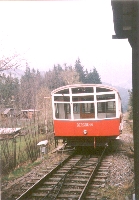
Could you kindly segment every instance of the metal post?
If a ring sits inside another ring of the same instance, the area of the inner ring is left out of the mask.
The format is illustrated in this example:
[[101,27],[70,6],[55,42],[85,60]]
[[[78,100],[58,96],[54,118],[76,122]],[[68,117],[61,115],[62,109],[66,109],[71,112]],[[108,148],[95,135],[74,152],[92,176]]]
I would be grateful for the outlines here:
[[47,99],[50,99],[50,97],[44,97],[45,100],[46,98],[45,107],[45,121],[46,129],[46,133],[48,133],[48,108],[49,108]]
[[14,145],[14,169],[16,166],[16,137],[15,135],[13,139]]
[[136,2],[134,7],[135,11],[134,13],[137,13],[136,17],[135,15],[133,20],[135,24],[133,24],[133,29],[132,46],[132,75],[133,93],[133,128],[134,146],[134,164],[135,182],[135,200],[139,200],[139,23],[139,2]]

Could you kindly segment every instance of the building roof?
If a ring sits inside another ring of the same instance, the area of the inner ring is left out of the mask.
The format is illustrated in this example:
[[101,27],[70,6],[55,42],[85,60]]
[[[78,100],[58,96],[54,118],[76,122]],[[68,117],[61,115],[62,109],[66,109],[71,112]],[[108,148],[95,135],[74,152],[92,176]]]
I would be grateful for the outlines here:
[[20,128],[0,128],[0,135],[10,135],[15,134],[22,129]]
[[24,109],[26,110],[21,110],[21,112],[39,112],[39,110],[33,109]]
[[7,113],[11,110],[15,110],[12,108],[1,108],[0,111],[1,114],[6,114],[4,115],[9,114]]
[[111,2],[113,13],[114,28],[115,30],[116,35],[113,36],[113,39],[121,39],[128,38],[129,42],[131,45],[132,47],[132,38],[134,30],[134,24],[136,19],[137,9],[136,10],[137,5],[137,1],[131,0],[126,1],[124,0],[112,0]]
[[3,114],[8,114],[8,113],[11,109],[12,108],[8,108],[4,110]]

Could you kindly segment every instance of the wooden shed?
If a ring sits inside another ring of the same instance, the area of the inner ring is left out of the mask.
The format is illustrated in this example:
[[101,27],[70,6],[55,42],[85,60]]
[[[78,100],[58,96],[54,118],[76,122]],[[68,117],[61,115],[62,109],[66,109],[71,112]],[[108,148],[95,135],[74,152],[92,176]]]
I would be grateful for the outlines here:
[[21,114],[23,118],[32,119],[33,119],[34,115],[35,117],[39,115],[40,111],[38,110],[32,109],[28,109],[26,110],[21,110]]

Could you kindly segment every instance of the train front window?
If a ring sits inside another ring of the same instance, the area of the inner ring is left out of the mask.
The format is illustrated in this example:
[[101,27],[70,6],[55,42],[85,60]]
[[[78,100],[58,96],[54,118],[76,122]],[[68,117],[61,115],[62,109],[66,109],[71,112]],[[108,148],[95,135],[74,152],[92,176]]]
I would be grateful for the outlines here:
[[100,118],[111,118],[116,117],[116,110],[115,101],[109,101],[107,102],[98,102],[97,105],[97,117]]
[[72,92],[73,94],[84,93],[93,93],[94,92],[93,87],[79,87],[75,88],[72,88]]
[[113,90],[105,88],[97,87],[96,88],[96,92],[109,92],[113,91]]
[[102,95],[97,95],[97,101],[105,100],[114,99],[115,99],[115,94],[104,94]]
[[80,112],[85,113],[94,113],[94,104],[92,103],[84,103],[80,105],[82,106],[81,107],[82,111]]
[[94,95],[89,95],[91,96],[83,96],[77,97],[73,96],[72,99],[73,102],[80,101],[94,101]]
[[55,103],[55,118],[58,119],[71,119],[71,113],[70,104],[66,103]]
[[81,101],[94,101],[94,96],[92,95],[90,96],[85,96],[81,97]]
[[80,118],[84,119],[85,118],[95,118],[95,112],[94,103],[82,103],[81,105],[80,114]]
[[61,101],[66,102],[70,102],[70,97],[68,96],[54,96],[54,101]]
[[69,89],[65,89],[61,90],[55,93],[56,94],[69,94]]
[[74,119],[80,119],[91,118],[95,118],[95,114],[94,103],[73,103],[73,113]]
[[73,113],[75,114],[79,114],[80,112],[80,104],[76,103],[74,103],[73,106]]

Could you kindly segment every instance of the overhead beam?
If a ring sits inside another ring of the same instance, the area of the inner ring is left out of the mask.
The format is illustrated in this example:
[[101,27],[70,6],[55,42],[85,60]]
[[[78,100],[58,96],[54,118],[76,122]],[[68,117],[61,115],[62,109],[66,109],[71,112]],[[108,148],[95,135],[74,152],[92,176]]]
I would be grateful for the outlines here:
[[134,145],[134,164],[135,182],[135,200],[139,200],[139,2],[136,2],[134,5],[134,11],[133,26],[134,28],[132,34],[132,76],[133,94],[133,127]]
[[115,39],[119,39],[128,38],[128,40],[132,48],[132,78],[133,98],[133,130],[134,150],[134,172],[135,176],[134,181],[135,179],[135,200],[139,200],[139,1],[135,0],[127,0],[129,1],[121,0],[111,0],[113,12],[114,26],[114,27],[116,35],[112,37]]

